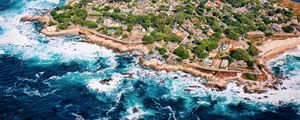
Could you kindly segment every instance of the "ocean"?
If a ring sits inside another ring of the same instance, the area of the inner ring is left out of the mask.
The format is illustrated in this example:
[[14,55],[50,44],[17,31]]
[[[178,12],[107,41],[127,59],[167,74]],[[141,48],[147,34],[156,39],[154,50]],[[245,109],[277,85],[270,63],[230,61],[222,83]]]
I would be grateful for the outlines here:
[[[52,37],[46,37],[38,32],[42,27],[41,23],[35,22],[20,22],[21,17],[27,15],[41,15],[47,10],[59,5],[63,5],[65,1],[53,0],[2,0],[0,3],[0,119],[7,120],[39,119],[60,120],[79,119],[77,120],[90,119],[112,120],[119,119],[136,119],[157,120],[155,119],[186,120],[265,120],[300,120],[300,48],[298,52],[285,54],[278,59],[269,63],[269,67],[278,75],[285,78],[282,85],[278,85],[278,90],[271,89],[262,94],[253,94],[243,93],[242,86],[238,86],[233,82],[229,84],[226,90],[222,91],[215,91],[205,87],[201,83],[206,82],[205,78],[195,77],[182,72],[176,72],[156,71],[139,65],[135,54],[128,53],[124,54],[119,54],[103,47],[82,42],[83,38],[76,36]],[[190,92],[183,90],[189,86],[198,86]],[[111,77],[109,82],[103,84],[99,82]],[[133,77],[129,77],[123,74],[131,73]]]
[[299,2],[300,2],[300,0],[294,0],[292,1]]

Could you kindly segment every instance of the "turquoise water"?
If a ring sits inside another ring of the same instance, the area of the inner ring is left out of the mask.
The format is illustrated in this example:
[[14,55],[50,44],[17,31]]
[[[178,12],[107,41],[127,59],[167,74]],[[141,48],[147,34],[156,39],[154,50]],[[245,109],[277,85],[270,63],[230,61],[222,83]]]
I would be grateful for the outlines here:
[[[300,119],[300,81],[299,76],[300,60],[297,53],[287,55],[271,63],[272,69],[279,75],[288,79],[279,87],[279,90],[270,90],[263,94],[247,94],[243,92],[242,87],[238,87],[235,83],[231,83],[225,91],[213,91],[201,85],[206,80],[201,78],[192,76],[181,72],[175,72],[155,71],[138,65],[137,60],[134,54],[119,54],[105,48],[81,42],[83,38],[74,36],[58,37],[46,37],[38,32],[42,26],[40,23],[20,22],[19,20],[22,16],[29,15],[40,15],[47,9],[63,4],[63,1],[47,0],[34,0],[12,1],[8,0],[5,4],[0,3],[0,29],[0,69],[0,119],[73,119],[77,118],[92,119],[189,119],[226,119],[230,120],[235,119],[271,119],[288,119],[295,120]],[[199,86],[190,93],[183,90],[189,86]],[[108,84],[101,84],[100,81],[107,78],[113,78]],[[134,76],[131,78],[122,75],[122,73],[130,73]]]

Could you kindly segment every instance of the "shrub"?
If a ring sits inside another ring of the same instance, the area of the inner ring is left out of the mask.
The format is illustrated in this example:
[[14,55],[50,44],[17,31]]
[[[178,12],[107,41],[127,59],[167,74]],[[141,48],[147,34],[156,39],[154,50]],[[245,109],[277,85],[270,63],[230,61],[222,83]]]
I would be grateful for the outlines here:
[[52,21],[49,21],[49,26],[53,26],[57,24],[56,23]]
[[164,59],[168,59],[169,57],[170,56],[166,54],[162,56]]
[[230,56],[236,60],[239,60],[250,61],[250,59],[251,59],[249,54],[246,50],[240,49],[236,49],[231,51],[230,52]]
[[123,34],[122,37],[123,38],[128,38],[128,35],[127,34]]
[[179,47],[177,47],[174,51],[173,53],[183,59],[185,59],[189,58],[189,51],[183,47],[181,46]]
[[166,41],[177,42],[181,42],[181,38],[175,34],[171,34],[173,35],[167,35],[165,38]]
[[244,79],[253,80],[257,80],[258,78],[259,77],[255,74],[245,73],[243,76]]
[[252,46],[251,44],[247,50],[249,54],[249,55],[254,56],[258,55],[260,51],[259,50],[258,48],[253,45]]
[[208,55],[202,46],[198,45],[197,46],[193,48],[192,52],[197,55],[198,58],[203,59],[207,57]]
[[156,51],[157,49],[161,55],[165,55],[163,54],[167,53],[167,49],[165,48],[160,48],[156,47]]
[[155,38],[151,35],[145,35],[142,40],[144,44],[153,44],[155,40]]
[[83,21],[82,25],[83,23],[83,26],[85,26],[89,28],[97,28],[98,26],[99,25],[95,22],[86,20],[87,21]]
[[283,27],[282,26],[283,31],[289,33],[295,32],[294,31],[294,29],[292,25],[287,26]]

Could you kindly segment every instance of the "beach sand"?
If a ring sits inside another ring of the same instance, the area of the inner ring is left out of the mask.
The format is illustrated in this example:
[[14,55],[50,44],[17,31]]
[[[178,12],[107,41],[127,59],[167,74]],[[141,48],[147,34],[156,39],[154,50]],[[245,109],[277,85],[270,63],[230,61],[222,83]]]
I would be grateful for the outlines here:
[[260,46],[257,47],[261,50],[260,57],[264,62],[267,62],[274,59],[278,57],[284,53],[286,52],[293,51],[299,44],[300,46],[300,37],[296,38],[291,38],[284,40],[267,41],[266,43]]

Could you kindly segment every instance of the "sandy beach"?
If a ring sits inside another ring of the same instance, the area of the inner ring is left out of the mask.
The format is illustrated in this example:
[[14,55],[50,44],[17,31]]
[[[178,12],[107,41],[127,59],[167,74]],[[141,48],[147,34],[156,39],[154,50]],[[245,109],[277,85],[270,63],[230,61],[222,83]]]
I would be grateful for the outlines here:
[[284,40],[267,41],[266,43],[260,46],[257,47],[261,50],[260,57],[264,62],[267,62],[278,57],[282,54],[288,51],[290,51],[296,48],[297,48],[298,45],[300,45],[300,37],[296,38],[291,38]]

